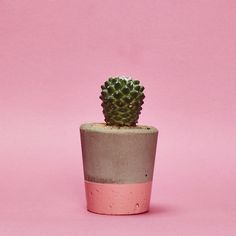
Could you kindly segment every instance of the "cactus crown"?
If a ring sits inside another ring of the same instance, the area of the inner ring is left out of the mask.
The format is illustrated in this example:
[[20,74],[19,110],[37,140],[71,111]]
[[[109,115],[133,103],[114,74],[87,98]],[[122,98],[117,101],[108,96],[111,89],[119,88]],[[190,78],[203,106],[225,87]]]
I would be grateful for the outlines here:
[[144,87],[139,84],[141,83],[137,80],[133,80],[129,77],[121,76],[116,77],[112,77],[107,80],[101,87],[102,90],[100,98],[102,101],[103,113],[105,117],[105,121],[107,125],[126,126],[135,126],[138,121],[139,115],[141,113],[143,101],[145,97],[144,92]]

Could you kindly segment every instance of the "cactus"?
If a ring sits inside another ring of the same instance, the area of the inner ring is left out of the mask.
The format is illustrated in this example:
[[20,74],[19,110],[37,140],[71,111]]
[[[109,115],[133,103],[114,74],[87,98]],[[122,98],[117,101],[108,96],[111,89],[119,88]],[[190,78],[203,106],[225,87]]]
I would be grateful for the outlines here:
[[129,77],[121,76],[116,77],[112,77],[107,80],[101,87],[102,90],[100,98],[102,101],[103,113],[105,117],[105,121],[107,125],[126,126],[135,126],[138,121],[142,108],[143,101],[145,97],[144,92],[144,87],[139,84],[141,83],[137,80],[133,80]]

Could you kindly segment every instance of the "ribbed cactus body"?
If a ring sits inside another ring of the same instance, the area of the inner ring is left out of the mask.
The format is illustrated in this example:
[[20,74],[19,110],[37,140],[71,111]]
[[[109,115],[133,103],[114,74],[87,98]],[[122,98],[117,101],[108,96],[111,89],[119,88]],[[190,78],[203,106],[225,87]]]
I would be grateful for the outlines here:
[[145,97],[143,92],[145,88],[139,84],[141,83],[137,80],[132,80],[130,77],[120,76],[118,77],[112,77],[107,80],[101,87],[102,90],[100,98],[102,101],[103,113],[105,117],[105,121],[108,125],[127,126],[135,126],[138,121],[139,115],[142,109],[143,100]]

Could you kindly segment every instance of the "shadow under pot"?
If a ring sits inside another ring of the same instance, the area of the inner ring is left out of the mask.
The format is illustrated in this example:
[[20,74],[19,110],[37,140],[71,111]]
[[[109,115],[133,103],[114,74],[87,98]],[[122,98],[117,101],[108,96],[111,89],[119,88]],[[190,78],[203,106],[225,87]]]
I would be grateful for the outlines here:
[[101,123],[89,123],[80,125],[83,164],[87,205],[88,211],[101,214],[116,215],[123,215],[143,213],[149,211],[152,184],[158,131],[155,127],[147,126],[123,127],[111,126]]

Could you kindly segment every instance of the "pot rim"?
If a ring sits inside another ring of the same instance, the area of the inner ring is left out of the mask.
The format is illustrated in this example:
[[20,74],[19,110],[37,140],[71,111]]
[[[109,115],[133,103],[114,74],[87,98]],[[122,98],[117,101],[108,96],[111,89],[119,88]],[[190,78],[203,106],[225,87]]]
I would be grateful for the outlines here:
[[105,123],[93,122],[91,123],[84,123],[80,125],[80,130],[84,130],[92,132],[112,133],[133,133],[138,134],[157,133],[159,132],[158,129],[153,126],[143,125],[137,125],[132,127],[126,126],[114,126],[106,125]]

